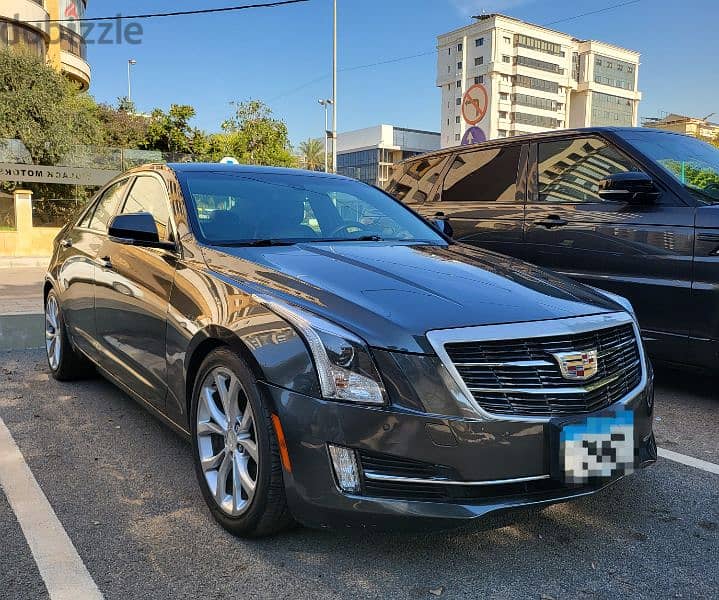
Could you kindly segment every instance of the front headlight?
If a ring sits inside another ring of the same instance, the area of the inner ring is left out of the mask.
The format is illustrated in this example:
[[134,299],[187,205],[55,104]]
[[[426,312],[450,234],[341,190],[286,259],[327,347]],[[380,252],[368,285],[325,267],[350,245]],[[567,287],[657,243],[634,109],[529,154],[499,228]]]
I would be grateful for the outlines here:
[[282,304],[273,299],[256,295],[256,300],[292,324],[304,338],[313,357],[318,375],[322,396],[327,399],[370,404],[386,404],[386,393],[379,374],[366,346],[360,338],[338,326],[298,307]]

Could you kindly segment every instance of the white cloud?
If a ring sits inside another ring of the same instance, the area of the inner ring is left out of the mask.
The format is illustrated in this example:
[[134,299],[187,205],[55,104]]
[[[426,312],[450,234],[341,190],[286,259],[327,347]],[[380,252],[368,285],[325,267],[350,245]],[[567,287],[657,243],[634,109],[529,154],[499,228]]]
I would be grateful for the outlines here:
[[450,0],[452,5],[464,16],[471,16],[495,12],[504,13],[516,7],[532,2],[534,0]]

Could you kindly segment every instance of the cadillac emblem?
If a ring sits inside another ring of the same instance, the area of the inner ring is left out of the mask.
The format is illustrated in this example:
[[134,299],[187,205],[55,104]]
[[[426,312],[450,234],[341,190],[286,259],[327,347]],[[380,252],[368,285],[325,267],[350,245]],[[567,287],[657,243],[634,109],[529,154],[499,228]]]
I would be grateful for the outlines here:
[[597,350],[588,350],[581,352],[565,352],[553,354],[559,365],[562,376],[568,380],[573,380],[584,381],[593,377],[598,372]]

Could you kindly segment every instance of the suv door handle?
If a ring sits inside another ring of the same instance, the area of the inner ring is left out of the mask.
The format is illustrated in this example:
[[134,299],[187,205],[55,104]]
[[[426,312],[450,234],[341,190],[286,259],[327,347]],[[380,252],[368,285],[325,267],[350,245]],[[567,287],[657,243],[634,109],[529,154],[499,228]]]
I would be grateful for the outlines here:
[[113,266],[110,257],[105,257],[98,259],[98,265],[105,269],[112,270]]
[[546,218],[538,220],[534,222],[536,226],[537,225],[543,226],[547,228],[558,227],[563,226],[568,224],[569,222],[555,215],[551,215]]

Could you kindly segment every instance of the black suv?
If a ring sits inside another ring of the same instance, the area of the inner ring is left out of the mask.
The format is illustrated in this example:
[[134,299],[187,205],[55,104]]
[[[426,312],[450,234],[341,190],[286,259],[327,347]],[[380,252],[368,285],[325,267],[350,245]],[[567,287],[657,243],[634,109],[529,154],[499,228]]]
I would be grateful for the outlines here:
[[587,283],[627,297],[635,307],[648,350],[656,360],[713,368],[719,363],[719,149],[693,138],[658,130],[635,128],[589,128],[515,137],[423,155],[397,165],[387,190],[424,216],[442,220],[447,232],[452,230],[455,239],[538,264]]

